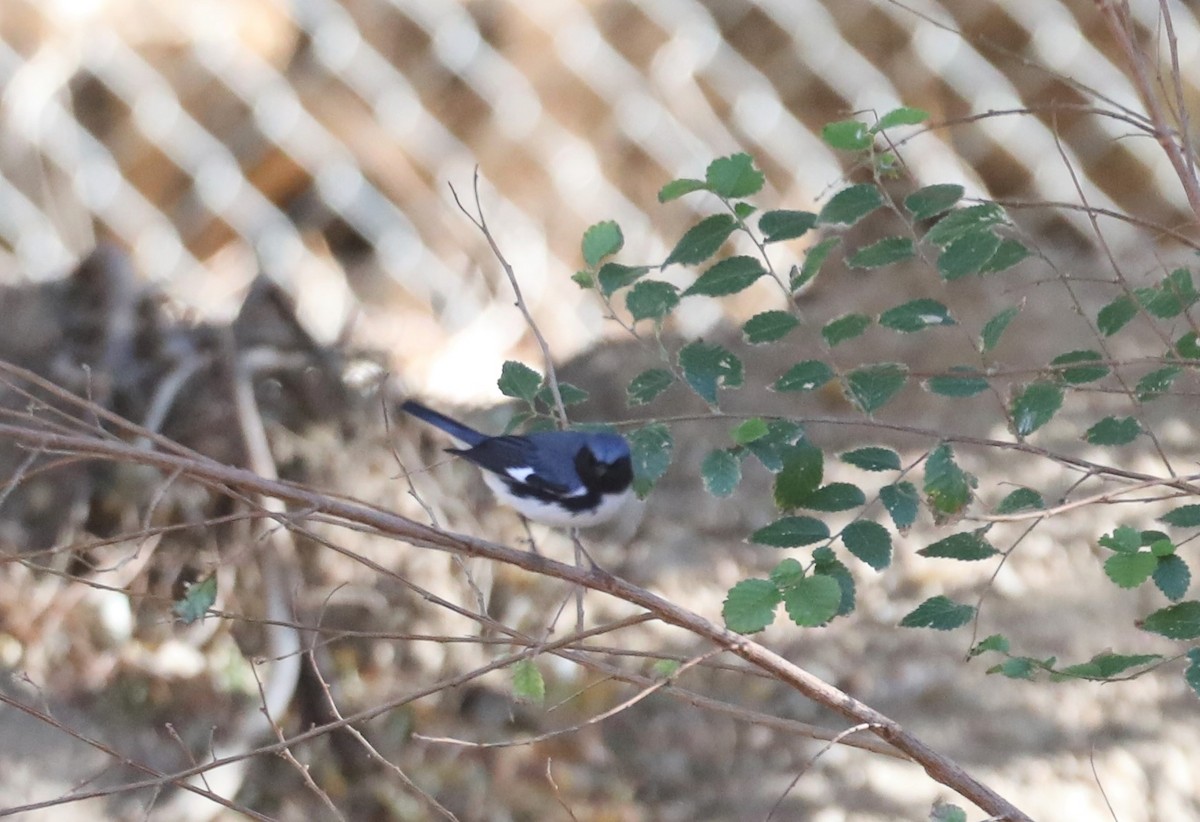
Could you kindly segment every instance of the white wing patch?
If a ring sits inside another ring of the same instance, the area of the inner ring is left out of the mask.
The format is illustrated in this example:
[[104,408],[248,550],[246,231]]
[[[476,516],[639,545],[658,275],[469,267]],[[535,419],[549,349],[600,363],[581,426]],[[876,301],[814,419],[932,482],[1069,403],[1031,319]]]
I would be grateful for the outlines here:
[[524,483],[534,474],[534,468],[527,466],[511,467],[505,469],[505,473],[510,477],[517,482]]

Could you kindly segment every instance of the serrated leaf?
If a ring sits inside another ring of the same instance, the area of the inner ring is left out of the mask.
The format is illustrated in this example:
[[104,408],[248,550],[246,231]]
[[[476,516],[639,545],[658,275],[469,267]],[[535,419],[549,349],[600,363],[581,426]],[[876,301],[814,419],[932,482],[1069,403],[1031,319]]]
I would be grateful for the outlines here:
[[788,420],[773,420],[768,423],[768,434],[747,443],[746,447],[762,464],[769,472],[776,473],[782,470],[785,456],[795,444],[804,440],[804,431],[803,427]]
[[1129,670],[1161,661],[1163,657],[1157,654],[1128,655],[1109,653],[1101,653],[1084,663],[1068,666],[1056,672],[1054,679],[1071,678],[1098,680],[1109,680]]
[[1166,366],[1155,370],[1143,376],[1138,382],[1135,388],[1135,394],[1140,401],[1148,401],[1168,392],[1177,378],[1183,371],[1179,366]]
[[1190,586],[1191,576],[1189,567],[1183,559],[1176,554],[1158,558],[1157,566],[1152,574],[1152,578],[1155,584],[1168,599],[1175,601],[1182,599]]
[[820,486],[823,476],[823,454],[820,449],[806,443],[801,443],[786,450],[783,456],[783,466],[774,479],[774,500],[777,507],[784,512],[803,506],[815,490]]
[[1172,639],[1194,639],[1200,636],[1200,602],[1192,600],[1165,607],[1148,615],[1138,626],[1144,630]]
[[944,596],[936,596],[926,600],[902,619],[900,623],[901,627],[924,627],[939,630],[952,630],[969,623],[976,613],[973,606],[957,603]]
[[744,374],[743,365],[740,359],[720,345],[705,343],[699,340],[688,344],[678,353],[678,362],[685,380],[699,396],[710,405],[717,405],[717,393],[719,388],[738,388],[743,384]]
[[1142,546],[1142,537],[1140,532],[1128,526],[1120,526],[1110,534],[1103,535],[1099,540],[1099,544],[1114,551],[1126,553],[1136,553]]
[[804,516],[787,516],[753,532],[748,541],[757,544],[784,548],[799,547],[829,539],[830,534],[828,527],[825,523],[812,517]]
[[937,260],[937,268],[942,278],[948,282],[979,273],[996,252],[1000,244],[1000,238],[990,231],[980,230],[963,233],[946,245]]
[[924,387],[932,393],[953,398],[964,398],[977,395],[988,389],[989,384],[985,376],[973,368],[966,366],[956,366],[949,369],[947,373],[931,377],[924,382]]
[[834,378],[835,374],[827,364],[819,360],[807,360],[793,366],[779,378],[772,386],[773,390],[781,392],[800,391],[810,391],[818,389]]
[[996,507],[995,514],[1000,515],[1005,515],[1025,510],[1040,510],[1045,508],[1044,500],[1039,492],[1033,489],[1025,487],[1020,487],[1009,493]]
[[841,482],[834,482],[818,488],[811,493],[799,507],[826,512],[835,512],[849,510],[865,504],[865,496],[861,490],[853,484]]
[[916,552],[920,555],[932,558],[945,558],[963,561],[976,561],[992,557],[999,552],[984,538],[982,529],[950,535]]
[[924,492],[936,522],[942,523],[955,518],[966,508],[972,497],[973,478],[959,467],[955,461],[952,448],[948,443],[942,443],[931,452],[925,467]]
[[701,295],[712,296],[722,296],[737,293],[748,287],[766,273],[759,259],[747,256],[736,256],[719,261],[710,267],[688,288],[683,292],[683,296]]
[[635,480],[634,489],[643,497],[665,473],[670,464],[673,447],[673,440],[669,430],[666,426],[660,423],[654,423],[628,433],[627,439],[630,443]]
[[667,183],[658,191],[658,199],[660,203],[667,203],[691,192],[703,190],[708,190],[704,181],[687,178],[680,178]]
[[1158,520],[1172,526],[1179,527],[1195,527],[1200,526],[1200,504],[1189,504],[1177,508],[1158,518]]
[[844,376],[844,385],[848,396],[855,405],[866,414],[870,415],[884,406],[902,389],[907,379],[907,367],[898,363],[881,363],[858,368]]
[[797,560],[793,558],[784,558],[771,571],[769,577],[771,582],[782,592],[799,584],[806,576],[803,565]]
[[834,617],[841,603],[842,589],[838,581],[832,577],[813,574],[803,579],[799,583],[783,592],[783,601],[786,612],[794,624],[803,627],[814,627],[824,624]]
[[755,194],[762,188],[765,180],[763,173],[756,168],[750,155],[745,153],[739,153],[730,156],[716,159],[706,168],[706,182],[709,189],[717,195],[731,199],[741,198]]
[[759,313],[747,320],[743,327],[743,331],[746,341],[753,345],[757,345],[777,341],[789,333],[799,325],[799,320],[793,315],[783,310],[773,310]]
[[882,326],[905,333],[913,333],[932,326],[950,326],[956,324],[945,305],[935,299],[921,298],[904,303],[880,314],[878,322]]
[[987,652],[1009,653],[1010,645],[1009,641],[1005,636],[998,634],[993,634],[980,641],[969,650],[969,657],[973,658]]
[[927,241],[939,246],[944,246],[965,235],[975,233],[990,233],[986,231],[992,226],[1004,222],[1005,218],[1003,210],[998,204],[989,202],[958,209],[951,211],[941,218],[924,236]]
[[1007,327],[1018,314],[1020,309],[1016,306],[1012,306],[1001,311],[988,320],[981,333],[979,346],[980,353],[987,353],[995,348]]
[[1089,428],[1085,435],[1086,441],[1094,445],[1123,445],[1131,442],[1142,433],[1142,428],[1136,419],[1132,417],[1118,418],[1114,416],[1110,416],[1101,420]]
[[740,221],[744,221],[758,210],[757,207],[747,202],[736,202],[733,205],[734,216]]
[[1045,664],[1029,657],[1013,657],[996,666],[988,669],[987,674],[1000,673],[1010,679],[1032,680],[1036,672],[1045,669]]
[[760,418],[752,418],[738,425],[731,433],[731,438],[736,445],[743,446],[761,439],[769,434],[769,428],[767,422]]
[[792,239],[802,236],[816,225],[816,214],[811,212],[794,210],[771,210],[763,213],[759,219],[758,226],[763,235],[763,243],[770,243]]
[[716,497],[728,497],[734,491],[741,479],[741,462],[736,456],[726,450],[714,450],[706,457],[701,466],[701,473],[707,492]]
[[626,295],[626,306],[635,322],[644,319],[653,319],[659,322],[678,305],[680,298],[677,287],[669,283],[657,280],[644,280],[635,284]]
[[838,582],[841,589],[841,598],[836,616],[844,616],[854,611],[855,607],[856,586],[853,578],[845,564],[838,560],[832,551],[827,546],[813,550],[813,573],[834,578]]
[[919,496],[916,488],[910,481],[901,482],[885,486],[880,489],[880,498],[882,503],[892,519],[897,529],[903,536],[915,522],[919,507]]
[[1109,303],[1100,310],[1097,316],[1097,328],[1103,336],[1112,336],[1137,315],[1137,307],[1134,301],[1128,296],[1121,296]]
[[[1076,350],[1059,355],[1051,361],[1051,366],[1059,369],[1059,378],[1063,381],[1070,384],[1083,384],[1101,379],[1108,375],[1110,369],[1105,365],[1101,364],[1085,365],[1075,365],[1082,363],[1100,363],[1104,358],[1100,353],[1093,350]],[[1062,367],[1069,365],[1074,367]]]
[[185,624],[191,624],[203,618],[208,611],[215,603],[218,590],[217,574],[213,573],[204,579],[188,584],[183,597],[173,603],[172,610],[179,621]]
[[1002,272],[1016,265],[1031,255],[1031,251],[1018,241],[1010,238],[1002,238],[996,250],[986,264],[981,268],[979,274],[984,275]]
[[794,292],[803,288],[811,282],[817,275],[832,249],[840,242],[840,237],[835,236],[824,239],[809,249],[800,270],[790,279],[790,289]]
[[[558,388],[564,407],[569,407],[586,402],[590,394],[569,382],[560,382]],[[537,390],[536,399],[547,407],[551,408],[555,405],[555,401],[553,392],[548,384],[544,384]]]
[[674,381],[674,376],[668,371],[664,369],[649,369],[636,376],[630,383],[627,389],[628,405],[633,406],[648,404],[671,386]]
[[750,579],[739,582],[729,590],[723,604],[722,614],[726,627],[732,631],[744,634],[755,633],[764,629],[774,621],[775,609],[782,600],[782,595],[776,586],[768,580]]
[[917,125],[929,119],[929,113],[919,108],[911,107],[899,107],[884,114],[872,130],[878,131],[899,126],[910,125]]
[[733,216],[726,214],[718,214],[706,218],[690,228],[678,242],[664,262],[663,267],[674,263],[685,264],[699,264],[714,255],[737,227],[737,223]]
[[886,528],[874,522],[863,520],[859,520],[846,526],[841,535],[842,541],[851,553],[877,571],[882,570],[890,564],[892,552],[892,539]]
[[1035,431],[1047,423],[1061,407],[1064,395],[1061,387],[1053,383],[1045,382],[1036,382],[1027,385],[1020,389],[1010,404],[1009,412],[1012,418],[1014,431],[1018,438],[1022,438]]
[[517,660],[512,669],[513,696],[519,701],[541,705],[545,698],[545,682],[535,663],[530,659]]
[[520,399],[532,404],[542,383],[542,377],[538,372],[519,362],[513,361],[507,361],[503,364],[501,375],[497,382],[498,387],[502,394],[511,398]]
[[860,121],[851,119],[827,124],[823,127],[821,135],[824,142],[834,149],[853,151],[861,151],[871,147],[873,143],[873,135],[868,129],[867,125]]
[[1175,345],[1175,349],[1179,356],[1186,359],[1195,360],[1200,360],[1200,336],[1195,332],[1187,332],[1179,338]]
[[872,321],[871,317],[858,313],[851,313],[836,318],[825,325],[821,331],[822,336],[831,348],[843,342],[858,337],[871,325]]
[[901,466],[900,456],[894,451],[885,447],[869,446],[846,452],[840,455],[840,459],[845,462],[861,469],[874,472],[893,470],[899,470]]
[[951,208],[961,199],[965,192],[964,188],[957,184],[935,184],[920,189],[907,196],[904,201],[905,207],[912,215],[915,220],[924,220],[945,212]]
[[1185,680],[1188,685],[1197,696],[1200,696],[1200,648],[1193,648],[1187,652],[1187,657],[1189,664],[1184,673]]
[[585,231],[582,241],[582,253],[585,263],[590,267],[595,267],[603,258],[615,254],[623,247],[624,239],[619,225],[613,220],[596,223]]
[[621,288],[631,285],[648,272],[650,267],[642,266],[628,266],[612,262],[602,265],[597,275],[597,279],[601,293],[606,297],[610,296]]
[[1107,559],[1104,564],[1105,573],[1114,583],[1123,588],[1133,588],[1142,584],[1151,576],[1157,565],[1158,559],[1150,552],[1138,552],[1136,553],[1117,553]]
[[592,289],[595,285],[595,280],[591,272],[585,270],[581,270],[574,273],[571,277],[572,281],[578,285],[583,289]]
[[930,813],[929,822],[967,822],[967,816],[964,810],[952,804],[939,801],[933,805]]
[[882,267],[912,258],[915,254],[915,249],[912,238],[893,236],[886,237],[859,249],[847,258],[846,262],[850,267],[869,270]]
[[876,186],[869,184],[856,184],[843,189],[834,195],[818,213],[818,222],[829,224],[851,225],[883,205],[883,197]]

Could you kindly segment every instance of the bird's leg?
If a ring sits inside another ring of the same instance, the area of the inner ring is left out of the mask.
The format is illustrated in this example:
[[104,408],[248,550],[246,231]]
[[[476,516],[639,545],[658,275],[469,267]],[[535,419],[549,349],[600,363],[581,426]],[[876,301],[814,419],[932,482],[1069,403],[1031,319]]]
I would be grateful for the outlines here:
[[538,549],[530,527],[530,521],[523,515],[518,514],[519,518],[526,532],[527,538],[527,542],[532,553],[536,554],[540,556],[540,552]]

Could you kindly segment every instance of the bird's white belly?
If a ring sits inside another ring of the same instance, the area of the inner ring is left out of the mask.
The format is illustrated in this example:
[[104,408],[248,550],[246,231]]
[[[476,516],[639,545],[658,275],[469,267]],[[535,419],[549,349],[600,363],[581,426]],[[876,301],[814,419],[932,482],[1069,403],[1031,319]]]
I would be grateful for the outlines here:
[[554,504],[533,498],[514,496],[501,479],[485,471],[483,479],[499,500],[530,520],[553,526],[564,527],[587,527],[605,522],[618,516],[633,494],[631,489],[619,494],[603,496],[598,506],[593,509],[577,512],[568,511]]

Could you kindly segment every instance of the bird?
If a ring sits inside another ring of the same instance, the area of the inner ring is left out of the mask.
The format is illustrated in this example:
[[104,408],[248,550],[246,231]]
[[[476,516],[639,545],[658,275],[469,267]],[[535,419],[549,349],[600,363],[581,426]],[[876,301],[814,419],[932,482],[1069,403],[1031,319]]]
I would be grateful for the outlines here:
[[615,519],[632,495],[633,475],[632,457],[629,443],[619,434],[604,432],[546,431],[520,435],[489,436],[412,400],[401,405],[402,410],[447,433],[467,447],[444,449],[482,468],[484,480],[499,500],[529,520],[557,527],[588,527]]

